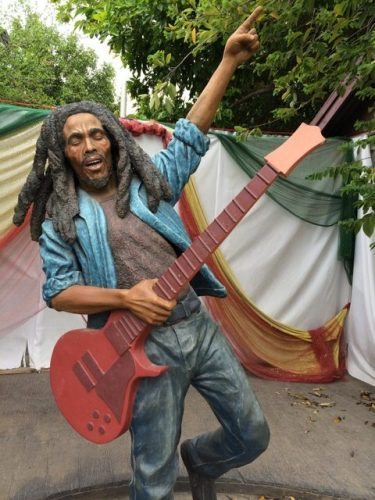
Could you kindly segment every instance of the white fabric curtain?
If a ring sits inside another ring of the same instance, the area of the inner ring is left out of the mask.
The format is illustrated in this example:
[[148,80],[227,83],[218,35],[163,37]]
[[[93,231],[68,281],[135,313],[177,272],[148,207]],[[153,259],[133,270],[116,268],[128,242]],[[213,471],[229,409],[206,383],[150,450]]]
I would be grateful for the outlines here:
[[[250,211],[221,246],[221,251],[234,272],[242,288],[253,303],[266,314],[276,320],[297,328],[310,329],[318,327],[334,316],[344,306],[350,301],[351,288],[342,264],[337,258],[338,244],[338,226],[328,227],[316,226],[303,221],[294,216],[264,195]],[[210,223],[246,184],[249,179],[225,150],[218,139],[214,136],[209,150],[195,176],[199,197],[208,221]]]
[[[81,316],[65,313],[59,313],[47,308],[41,296],[41,287],[45,276],[42,271],[38,245],[30,240],[29,230],[27,227],[18,235],[1,251],[0,272],[2,279],[2,286],[0,292],[0,369],[6,369],[17,368],[25,364],[38,369],[49,366],[50,358],[54,344],[63,333],[72,329],[84,327],[85,323]],[[25,359],[27,351],[29,359]]]
[[[356,237],[356,241],[351,306],[345,329],[348,346],[348,353],[347,368],[349,373],[353,376],[375,386],[375,251],[371,251],[369,247],[371,242],[375,241],[375,236],[370,240],[361,230]],[[357,159],[361,160],[363,164],[370,168],[374,168],[371,161],[370,148],[366,147],[365,149],[357,148],[356,153]]]

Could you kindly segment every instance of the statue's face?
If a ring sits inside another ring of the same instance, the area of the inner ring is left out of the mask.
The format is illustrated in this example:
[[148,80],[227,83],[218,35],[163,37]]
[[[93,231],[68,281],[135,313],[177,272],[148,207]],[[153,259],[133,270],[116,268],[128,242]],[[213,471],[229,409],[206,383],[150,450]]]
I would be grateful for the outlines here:
[[63,130],[65,144],[64,153],[70,165],[74,171],[78,179],[81,188],[90,192],[101,192],[113,184],[112,169],[112,165],[111,144],[107,134],[98,118],[92,114],[88,113],[79,113],[71,116],[66,120]]

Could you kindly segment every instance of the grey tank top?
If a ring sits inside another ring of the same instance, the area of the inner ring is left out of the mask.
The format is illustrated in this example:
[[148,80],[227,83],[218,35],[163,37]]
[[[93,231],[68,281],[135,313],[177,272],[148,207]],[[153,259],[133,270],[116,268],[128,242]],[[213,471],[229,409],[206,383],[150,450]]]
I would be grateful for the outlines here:
[[115,196],[100,202],[105,214],[107,221],[109,242],[114,259],[117,276],[117,288],[129,289],[143,279],[148,279],[159,278],[168,267],[173,263],[177,256],[175,251],[171,244],[152,228],[129,211],[123,219],[118,216],[115,207]]

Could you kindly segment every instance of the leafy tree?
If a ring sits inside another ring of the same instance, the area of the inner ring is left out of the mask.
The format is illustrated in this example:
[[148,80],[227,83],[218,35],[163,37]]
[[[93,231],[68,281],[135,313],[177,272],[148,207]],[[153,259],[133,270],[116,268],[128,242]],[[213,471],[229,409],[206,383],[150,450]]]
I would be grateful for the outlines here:
[[20,102],[39,105],[58,105],[71,102],[90,99],[102,102],[112,109],[116,109],[113,83],[114,69],[108,64],[98,67],[96,54],[93,50],[84,48],[79,42],[77,37],[74,33],[64,37],[53,27],[45,25],[34,12],[27,10],[25,16],[19,15],[13,18],[9,31],[1,30],[0,43],[0,98],[14,102]]
[[[239,125],[252,128],[258,126],[275,130],[292,130],[303,120],[309,122],[327,96],[345,78],[357,78],[356,95],[362,99],[374,98],[374,90],[370,84],[374,71],[374,33],[373,0],[297,0],[285,2],[266,0],[263,17],[257,25],[261,38],[262,48],[253,61],[238,70],[220,108],[216,121],[217,126]],[[221,57],[223,46],[228,36],[255,6],[264,2],[245,2],[241,0],[161,0],[154,2],[146,0],[51,0],[59,6],[60,18],[65,21],[77,17],[77,25],[87,33],[107,40],[114,51],[119,53],[134,75],[129,88],[132,97],[137,100],[141,114],[154,118],[175,120],[185,112],[190,100],[201,91]]]
[[[370,238],[375,234],[375,168],[366,168],[361,161],[353,161],[336,167],[327,169],[321,172],[312,174],[308,177],[311,179],[321,179],[325,177],[335,178],[341,176],[343,180],[342,195],[348,197],[353,200],[353,206],[361,211],[361,216],[357,218],[348,218],[338,222],[346,231],[350,231],[356,234],[362,229],[365,234]],[[360,139],[354,142],[349,142],[342,147],[348,151],[351,157],[354,149],[375,145],[375,137],[371,136],[366,139]],[[375,250],[375,240],[370,243],[370,249]]]

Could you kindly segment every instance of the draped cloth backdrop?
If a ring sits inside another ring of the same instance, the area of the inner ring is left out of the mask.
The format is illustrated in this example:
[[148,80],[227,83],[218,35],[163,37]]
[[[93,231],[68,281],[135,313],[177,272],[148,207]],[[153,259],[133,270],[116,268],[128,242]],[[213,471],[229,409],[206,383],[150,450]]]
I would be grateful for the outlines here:
[[[274,379],[320,382],[332,381],[345,373],[345,345],[343,329],[351,298],[350,273],[350,255],[342,251],[342,243],[337,225],[343,210],[343,201],[339,193],[340,183],[331,179],[312,181],[306,179],[307,174],[342,163],[346,158],[340,147],[343,141],[331,139],[303,161],[288,179],[278,180],[268,193],[264,195],[208,262],[228,289],[228,299],[205,298],[205,305],[220,324],[244,366],[252,373]],[[12,368],[24,363],[39,368],[48,366],[53,345],[62,332],[85,325],[80,316],[56,312],[45,308],[40,295],[40,288],[43,281],[37,245],[29,240],[27,220],[22,228],[12,226],[11,219],[18,192],[30,168],[34,150],[42,119],[48,112],[13,106],[0,105],[0,254],[0,271],[3,278],[0,306],[0,368]],[[277,147],[286,138],[273,136],[253,137],[239,144],[231,134],[210,134],[211,147],[186,189],[178,208],[192,237],[202,230],[235,196],[262,165],[263,156]],[[122,120],[150,155],[165,145],[170,137],[170,131],[158,124]]]

